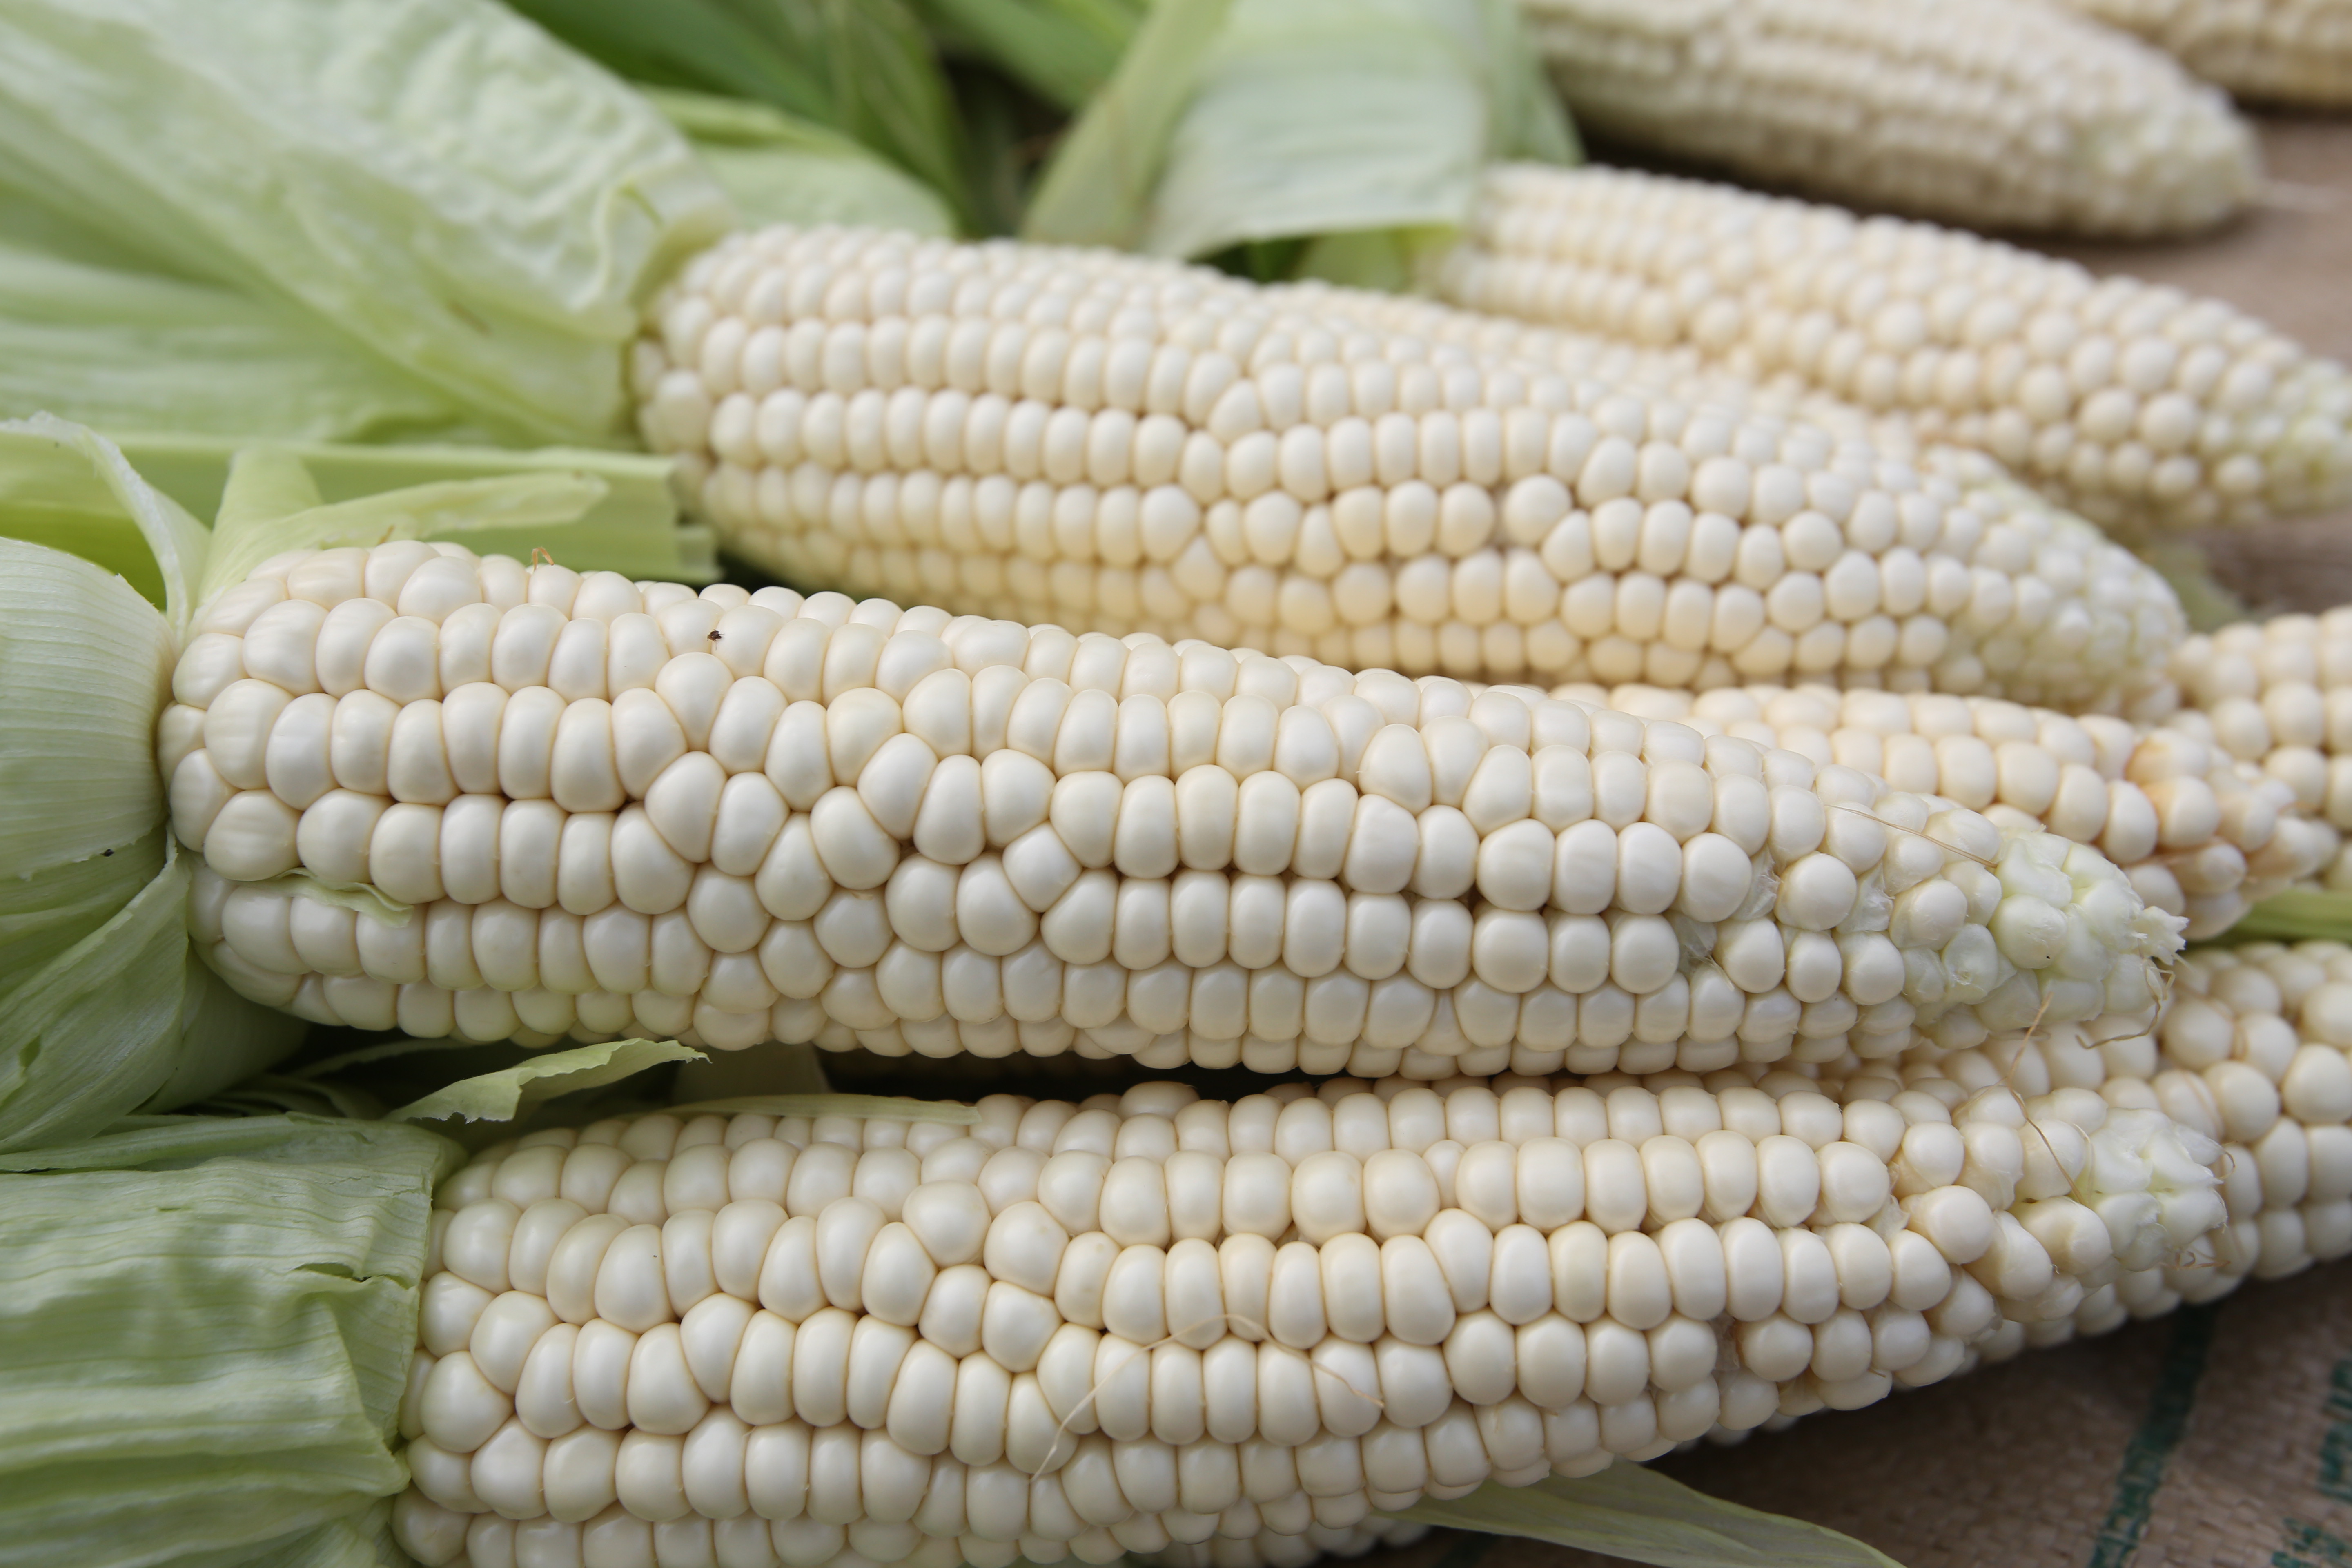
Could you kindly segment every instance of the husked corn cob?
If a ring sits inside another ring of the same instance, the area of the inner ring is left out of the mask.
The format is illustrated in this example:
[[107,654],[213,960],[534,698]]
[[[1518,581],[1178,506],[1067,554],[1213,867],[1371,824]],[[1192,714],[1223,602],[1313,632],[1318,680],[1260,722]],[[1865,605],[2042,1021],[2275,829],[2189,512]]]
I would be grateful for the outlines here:
[[191,914],[198,946],[243,994],[324,1022],[535,1044],[638,1031],[732,1049],[775,1038],[902,1054],[1131,1053],[1143,1062],[1444,1077],[1479,1048],[1494,1068],[1715,1067],[1803,1052],[1899,1053],[1920,1028],[1948,1047],[2028,1023],[2144,1011],[2177,928],[2096,852],[1785,752],[1542,697],[1132,637],[1125,641],[782,589],[685,588],[403,543],[279,556],[199,612],[158,731],[176,834],[203,858]]
[[2338,0],[2059,0],[2063,4],[2097,21],[2137,34],[2178,58],[2189,70],[2242,99],[2325,108],[2352,104],[2352,7]]
[[2089,1291],[2071,1316],[2003,1325],[1978,1343],[1986,1360],[2168,1312],[2185,1301],[2212,1301],[2250,1279],[2274,1279],[2352,1253],[2352,947],[2333,941],[2193,949],[2182,957],[2160,1026],[2147,1036],[2110,1040],[2092,1052],[2062,1038],[2029,1047],[2005,1061],[1977,1051],[1905,1066],[1906,1083],[1930,1093],[1947,1074],[1961,1088],[2005,1080],[2028,1092],[2045,1081],[2092,1087],[2116,1107],[2158,1111],[2198,1138],[2218,1142],[2228,1222],[2157,1267],[2124,1268]]
[[1513,165],[1494,172],[1466,241],[1440,264],[1434,282],[1454,304],[1658,345],[1690,344],[1720,368],[1761,383],[1780,382],[1910,423],[1922,443],[1944,441],[1989,452],[2043,493],[2103,523],[2131,528],[2198,526],[2328,510],[2352,500],[2352,375],[2229,306],[2126,278],[2095,279],[2082,268],[1971,235],[1677,179],[1594,168],[1558,170]]
[[1315,287],[1267,289],[1170,263],[1087,251],[922,241],[880,232],[774,229],[737,237],[697,259],[652,307],[635,367],[646,439],[685,457],[706,510],[738,551],[801,584],[1121,636],[1137,630],[1419,675],[1716,683],[1795,669],[1849,683],[1994,693],[2086,707],[2131,687],[2178,636],[2177,606],[2148,572],[2081,524],[1937,458],[1916,468],[1813,429],[1628,385],[1603,347],[1419,301]]
[[1645,148],[1722,165],[1754,179],[1865,206],[1896,209],[1975,229],[2023,228],[2137,237],[2194,231],[2220,222],[2252,197],[2262,175],[2256,140],[2226,100],[2151,47],[2032,0],[1521,0],[1532,36],[1579,123]]
[[2140,727],[2116,716],[2067,715],[1991,700],[1756,685],[1694,694],[1646,687],[1563,687],[1553,694],[1796,752],[1822,767],[1834,763],[1886,779],[1894,787],[1950,798],[2004,827],[2038,827],[2076,843],[2094,845],[2118,865],[2148,904],[2185,918],[2190,940],[2219,936],[2253,903],[2327,867],[2341,847],[2338,828],[2305,811],[2288,783],[2178,729]]
[[1838,1085],[1761,1068],[1561,1087],[1537,1080],[1287,1084],[1228,1104],[1161,1082],[1074,1104],[990,1096],[971,1122],[666,1113],[533,1134],[488,1151],[445,1185],[403,1427],[414,1483],[394,1515],[404,1546],[426,1564],[497,1560],[508,1531],[597,1538],[614,1568],[670,1561],[663,1539],[728,1563],[818,1563],[846,1546],[874,1562],[1107,1561],[1120,1552],[1352,1526],[1419,1500],[1657,1455],[1677,1441],[1825,1406],[1852,1407],[1950,1374],[2001,1321],[2064,1317],[2100,1272],[2160,1259],[2221,1219],[2207,1140],[2076,1089],[2024,1102],[2005,1089],[1908,1091],[1884,1072]]
[[[2288,614],[2259,623],[2235,624],[2184,642],[2172,673],[2189,700],[2167,723],[2289,785],[2300,808],[2341,830],[2352,830],[2352,611],[2334,610],[2318,616]],[[2352,891],[2352,858],[2339,851],[2322,875],[2326,887]]]

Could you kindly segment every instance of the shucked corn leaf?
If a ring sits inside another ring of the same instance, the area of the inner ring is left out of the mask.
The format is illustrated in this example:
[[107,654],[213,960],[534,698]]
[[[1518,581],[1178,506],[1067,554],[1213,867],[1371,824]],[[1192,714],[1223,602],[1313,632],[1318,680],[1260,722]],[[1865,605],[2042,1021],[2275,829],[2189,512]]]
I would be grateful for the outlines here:
[[1307,238],[1299,272],[1391,286],[1407,279],[1413,252],[1467,219],[1482,166],[1500,157],[1571,162],[1576,149],[1566,121],[1522,41],[1512,7],[1497,0],[1170,0],[1156,8],[1111,81],[1087,109],[1050,168],[1024,228],[1026,238],[1111,245],[1171,257],[1207,257],[1243,244]]
[[1063,110],[1078,110],[1109,78],[1150,7],[1146,0],[915,0],[916,8],[950,49],[984,58]]
[[953,106],[929,39],[900,0],[510,0],[517,8],[567,42],[625,76],[647,83],[751,100],[856,139],[963,207]]
[[1669,1568],[1778,1568],[1801,1563],[1811,1568],[1899,1568],[1890,1558],[1858,1541],[1801,1520],[1764,1513],[1711,1497],[1638,1465],[1620,1463],[1585,1478],[1553,1477],[1521,1489],[1490,1484],[1453,1500],[1423,1500],[1403,1516],[1429,1524],[1526,1537]]
[[648,88],[646,93],[672,122],[690,137],[701,160],[729,193],[748,225],[835,223],[879,226],[944,236],[955,232],[955,216],[940,193],[841,132],[760,102],[672,89]]
[[0,1342],[7,1346],[8,1374],[0,1380],[0,1564],[112,1568],[275,1563],[400,1563],[386,1537],[384,1502],[406,1479],[394,1450],[394,1419],[412,1357],[433,1185],[456,1162],[452,1145],[415,1127],[301,1116],[137,1119],[79,1143],[0,1158]]
[[730,226],[727,199],[677,132],[639,97],[491,0],[257,0],[222,8],[154,0],[30,0],[0,12],[0,180],[163,274],[204,281],[280,307],[431,387],[475,423],[506,438],[610,442],[625,428],[623,356],[641,296],[679,258]]

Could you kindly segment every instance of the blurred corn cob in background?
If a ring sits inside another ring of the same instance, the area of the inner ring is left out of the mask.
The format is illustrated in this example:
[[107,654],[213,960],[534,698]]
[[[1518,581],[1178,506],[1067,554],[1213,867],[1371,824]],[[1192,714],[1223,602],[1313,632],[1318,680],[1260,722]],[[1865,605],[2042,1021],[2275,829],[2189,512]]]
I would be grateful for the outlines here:
[[1439,264],[1433,281],[1455,304],[1656,346],[1687,345],[1721,369],[1797,397],[1820,394],[1906,426],[1922,442],[1948,441],[1991,453],[2026,482],[2085,516],[2128,533],[2325,511],[2352,498],[2352,374],[2224,304],[2121,277],[2095,279],[2082,268],[1963,233],[1654,175],[1598,169],[1555,171],[1529,167],[1495,170],[1466,241]]
[[2352,102],[2352,8],[2340,0],[2056,0],[2082,15],[2141,36],[2179,59],[2188,69],[2245,100],[2333,109]]
[[1865,207],[1896,210],[1966,227],[2143,237],[2193,232],[2224,220],[2252,198],[2261,179],[2257,142],[2221,93],[2198,83],[2157,49],[2034,0],[1521,0],[1530,31],[1570,110],[1582,126],[1649,153],[1727,168],[1738,177]]

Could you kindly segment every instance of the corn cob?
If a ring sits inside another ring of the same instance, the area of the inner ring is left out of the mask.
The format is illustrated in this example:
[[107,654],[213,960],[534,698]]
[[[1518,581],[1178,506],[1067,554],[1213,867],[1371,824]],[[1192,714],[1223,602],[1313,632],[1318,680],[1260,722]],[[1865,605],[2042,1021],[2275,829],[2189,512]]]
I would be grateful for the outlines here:
[[1811,428],[1682,402],[1590,374],[1610,358],[1594,345],[1415,301],[1311,287],[1265,289],[1163,261],[1008,245],[957,246],[867,231],[774,229],[734,238],[698,258],[653,306],[634,367],[646,440],[683,457],[705,510],[738,552],[800,584],[1118,635],[1139,630],[1418,675],[1718,683],[1793,668],[1853,683],[1991,693],[2082,707],[2115,700],[2177,636],[2177,607],[2149,573],[2077,522],[1937,458],[1919,470]]
[[1863,205],[1910,212],[1975,229],[2023,228],[2140,237],[2193,231],[2216,224],[2251,199],[2261,176],[2255,137],[2222,98],[2151,47],[2033,0],[1684,0],[1665,6],[1617,0],[1521,0],[1532,36],[1579,124],[1646,149],[1722,165],[1746,177]]
[[2025,1102],[2000,1087],[1970,1096],[1943,1079],[1918,1094],[1860,1063],[1844,1084],[1759,1068],[1562,1087],[1537,1080],[1287,1084],[1227,1104],[1163,1082],[1074,1104],[990,1096],[971,1122],[667,1113],[535,1133],[487,1151],[443,1187],[403,1429],[415,1483],[394,1514],[404,1546],[425,1564],[504,1563],[508,1531],[599,1537],[614,1568],[697,1552],[730,1563],[827,1562],[845,1544],[873,1562],[1107,1561],[1122,1551],[1350,1527],[1418,1500],[1656,1455],[1681,1440],[1823,1407],[1852,1407],[1949,1374],[2000,1321],[2064,1318],[2101,1273],[2160,1258],[2221,1220],[2206,1140],[2076,1089]]
[[2249,1279],[2276,1279],[2352,1253],[2352,947],[2329,941],[2193,949],[2181,959],[2161,1025],[2148,1036],[2112,1040],[2092,1051],[2062,1037],[2016,1052],[1975,1052],[1904,1067],[1906,1084],[1934,1092],[1933,1079],[1950,1076],[1956,1090],[2000,1080],[2027,1092],[2046,1082],[2092,1085],[2115,1106],[2162,1112],[2195,1136],[2219,1142],[2227,1223],[2158,1267],[2122,1269],[2089,1291],[2070,1316],[2002,1324],[1975,1346],[1985,1361],[2115,1327],[2228,1294]]
[[1501,688],[1486,691],[1138,637],[1124,641],[783,590],[691,589],[403,543],[277,557],[198,614],[158,731],[175,833],[204,858],[190,912],[198,946],[241,993],[320,1021],[480,1040],[650,1033],[730,1049],[772,1038],[904,1054],[1133,1053],[1143,1062],[1444,1077],[1476,1048],[1496,1068],[1715,1067],[1803,1052],[1900,1052],[1918,1027],[1951,1047],[2029,1022],[2145,1010],[2178,921],[2143,902],[2099,854],[1796,756]]
[[2044,494],[2110,527],[2190,527],[2328,510],[2352,501],[2352,375],[2227,306],[2125,278],[2094,279],[2083,268],[1968,235],[1685,181],[1609,170],[1511,167],[1494,172],[1466,241],[1439,264],[1435,285],[1454,304],[1661,345],[1688,344],[1729,373],[1901,417],[1925,444],[1944,441],[1989,452]]
[[2336,827],[2307,812],[2287,783],[2176,728],[2136,726],[2118,717],[2067,715],[1986,700],[1756,685],[1693,694],[1635,685],[1615,689],[1563,685],[1553,695],[1797,752],[1822,767],[1835,763],[1886,779],[1896,787],[1953,799],[2005,827],[2038,826],[2075,843],[2095,845],[2120,867],[2147,904],[2185,918],[2190,941],[2221,935],[2253,903],[2316,873],[2336,858],[2342,837]]
[[2352,9],[2338,0],[2255,0],[2243,4],[2222,4],[2216,0],[2059,0],[2063,5],[2102,23],[2137,34],[2172,55],[2190,71],[2242,99],[2316,107],[2352,105]]
[[[2352,829],[2352,612],[2334,610],[2318,616],[2287,614],[2259,623],[2240,623],[2188,640],[2174,659],[2173,673],[2188,701],[2167,723],[2282,782],[2293,791],[2298,807],[2341,830]],[[2335,890],[2352,890],[2352,858],[2338,851],[2319,879]]]

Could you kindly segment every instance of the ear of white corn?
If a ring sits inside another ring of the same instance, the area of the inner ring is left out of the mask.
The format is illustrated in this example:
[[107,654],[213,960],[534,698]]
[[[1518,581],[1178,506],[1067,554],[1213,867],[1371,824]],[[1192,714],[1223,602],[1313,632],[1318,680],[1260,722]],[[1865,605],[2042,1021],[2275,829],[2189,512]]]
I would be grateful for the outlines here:
[[1853,1407],[1956,1372],[2002,1321],[2061,1319],[2116,1267],[2184,1246],[2221,1217],[2203,1139],[2077,1089],[2025,1101],[2003,1089],[1920,1090],[1859,1063],[1844,1081],[1763,1070],[1559,1086],[1537,1080],[1287,1084],[1228,1104],[1159,1083],[1074,1104],[992,1096],[972,1123],[673,1113],[535,1133],[488,1151],[444,1186],[403,1429],[414,1483],[394,1514],[403,1546],[427,1565],[520,1562],[522,1532],[619,1568],[666,1562],[690,1540],[726,1563],[816,1563],[846,1547],[875,1562],[1106,1562],[1121,1552],[1350,1528],[1419,1500],[1654,1456],[1682,1440],[1823,1407]]
[[1823,431],[1634,385],[1595,346],[1416,301],[1312,287],[1265,289],[1192,268],[1098,252],[923,242],[872,231],[767,229],[700,256],[653,305],[635,367],[646,438],[683,457],[707,511],[734,548],[797,584],[1121,636],[1139,630],[1414,675],[1716,684],[1795,670],[1846,683],[1988,693],[2093,707],[2133,688],[2178,636],[2178,606],[2149,572],[2077,521],[1934,458],[1916,468]]
[[2144,1012],[2176,927],[2095,851],[1784,752],[1543,698],[1133,637],[1125,640],[779,590],[688,589],[406,543],[280,556],[198,615],[158,731],[176,834],[203,858],[190,914],[200,949],[242,993],[320,1021],[478,1039],[660,1035],[730,1049],[777,1038],[904,1054],[1134,1054],[1143,1062],[1444,1077],[1477,1051],[1491,1068],[1588,1070],[1899,1053],[1921,1033],[1950,1049],[2025,1024]]
[[1886,779],[1896,787],[1959,801],[2005,828],[2037,827],[2100,849],[2116,862],[2148,904],[2183,917],[2191,941],[2221,935],[2252,904],[2328,867],[2339,851],[2342,826],[2318,816],[2321,800],[2303,801],[2288,781],[2262,768],[2263,756],[2242,757],[2170,724],[2153,727],[2106,715],[2072,716],[1998,700],[1752,685],[1695,695],[1647,687],[1558,688],[1554,694],[1800,752],[1819,765],[1841,764]]
[[2080,267],[1962,233],[1676,179],[1601,169],[1497,169],[1465,243],[1448,256],[1433,281],[1455,304],[1662,347],[1685,344],[1729,373],[1899,417],[1925,442],[1947,441],[1989,452],[2039,490],[2103,523],[2130,529],[2199,526],[2329,510],[2352,500],[2352,375],[2228,306],[2126,278],[2095,279]]
[[2352,7],[2338,0],[2059,0],[2065,5],[2102,23],[2136,33],[2175,57],[2189,70],[2242,99],[2324,108],[2352,104]]
[[[2033,1043],[1904,1066],[1903,1078],[1912,1088],[1932,1092],[1948,1075],[1956,1090],[2005,1081],[2027,1092],[2052,1084],[2074,1091],[2091,1088],[2120,1111],[2166,1116],[2191,1136],[2218,1143],[2227,1223],[2154,1265],[2137,1259],[2090,1290],[2070,1315],[2003,1325],[1979,1343],[1988,1361],[2169,1311],[2183,1302],[2212,1301],[2250,1279],[2274,1279],[2352,1253],[2352,948],[2335,941],[2191,949],[2175,969],[2176,983],[2159,1026],[2147,1036],[2114,1039],[2094,1047],[2064,1029]],[[2138,1199],[2096,1205],[2103,1216],[2146,1207]]]
[[2146,236],[2191,231],[2217,224],[2252,197],[2261,174],[2256,140],[2220,93],[2197,82],[2158,50],[2036,0],[1677,0],[1666,5],[1616,0],[1521,0],[1532,36],[1579,124],[1648,150],[1715,163],[1762,183],[1802,189],[1843,203],[1906,211],[1969,227]]
[[[2321,616],[2284,615],[2260,623],[2240,623],[2188,640],[2174,659],[2172,672],[2187,700],[2167,725],[2289,786],[2299,808],[2342,830],[2352,829],[2352,614],[2338,609]],[[2338,852],[2320,878],[2329,889],[2352,891],[2352,859]]]

